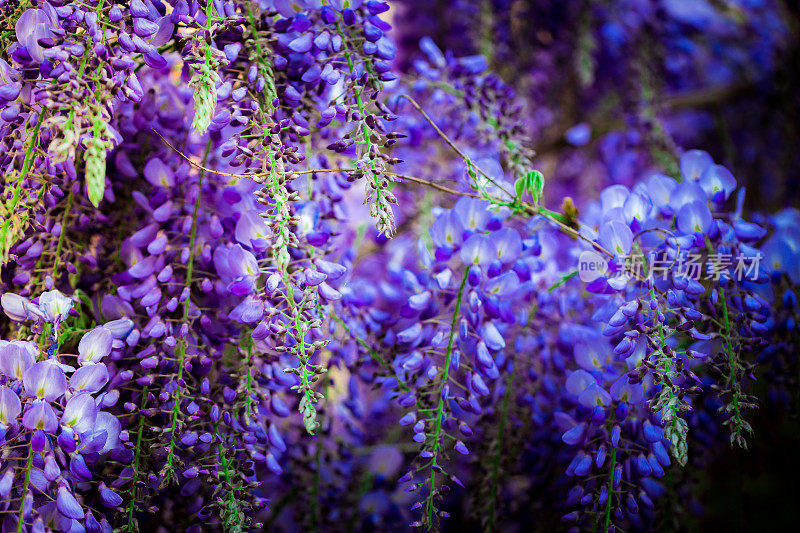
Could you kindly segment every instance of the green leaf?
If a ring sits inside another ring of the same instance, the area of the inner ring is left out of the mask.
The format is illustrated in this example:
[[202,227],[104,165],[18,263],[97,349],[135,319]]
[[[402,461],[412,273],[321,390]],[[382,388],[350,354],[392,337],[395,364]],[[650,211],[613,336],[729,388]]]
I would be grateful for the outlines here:
[[537,202],[542,195],[544,186],[544,179],[543,175],[540,171],[533,170],[526,175],[530,181],[529,189]]
[[535,203],[537,204],[542,195],[544,186],[544,178],[541,172],[533,170],[528,172],[522,177],[517,179],[515,183],[515,190],[517,198],[521,199],[522,195],[526,192],[530,193]]
[[516,197],[520,200],[526,189],[526,182],[525,178],[518,178],[515,183],[515,187]]

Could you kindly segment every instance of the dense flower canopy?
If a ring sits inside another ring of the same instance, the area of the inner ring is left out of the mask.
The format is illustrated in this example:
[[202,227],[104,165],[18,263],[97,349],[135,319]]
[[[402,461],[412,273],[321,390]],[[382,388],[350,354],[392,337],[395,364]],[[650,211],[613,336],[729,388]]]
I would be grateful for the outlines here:
[[702,504],[696,479],[716,452],[763,439],[753,421],[758,408],[772,404],[788,419],[797,410],[800,372],[797,292],[800,285],[800,212],[797,208],[797,154],[775,145],[775,127],[796,142],[796,123],[743,124],[736,116],[743,107],[770,112],[785,88],[774,88],[796,43],[794,13],[777,0],[616,0],[609,2],[457,0],[445,9],[433,2],[262,0],[0,0],[0,110],[2,193],[0,216],[0,506],[3,532],[267,531],[544,530],[595,531],[685,529]]

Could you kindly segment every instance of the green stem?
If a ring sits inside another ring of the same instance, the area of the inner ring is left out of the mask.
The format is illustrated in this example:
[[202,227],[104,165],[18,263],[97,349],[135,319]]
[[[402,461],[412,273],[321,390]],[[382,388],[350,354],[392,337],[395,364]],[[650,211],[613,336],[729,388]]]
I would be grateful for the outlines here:
[[451,328],[446,351],[441,384],[438,395],[438,401],[434,429],[432,436],[432,453],[429,486],[430,490],[427,505],[427,515],[428,521],[427,526],[430,531],[433,522],[434,505],[433,500],[436,488],[436,471],[433,467],[437,466],[437,461],[440,444],[440,437],[445,400],[442,396],[441,392],[449,377],[449,371],[456,328],[464,291],[468,277],[468,268],[464,274],[459,288],[456,297],[454,309],[451,321]]
[[613,494],[613,478],[616,465],[616,460],[617,448],[613,447],[611,452],[608,482],[608,492],[605,510],[604,532],[608,533],[611,523],[611,514]]
[[223,438],[219,433],[217,424],[215,422],[214,427],[214,432],[218,438],[218,450],[225,480],[228,485],[231,489],[228,494],[227,511],[224,521],[227,523],[231,516],[235,519],[235,525],[239,526],[243,524],[244,520],[237,504],[236,496],[232,488],[232,482],[233,480],[229,466],[225,449],[223,445]]
[[[303,393],[310,408],[315,408],[315,399],[311,393],[313,389],[310,380],[314,374],[308,371],[308,363],[310,354],[307,355],[305,337],[309,329],[306,321],[301,319],[301,311],[305,301],[305,295],[299,304],[296,305],[294,315],[294,325],[298,335],[298,344],[300,352],[300,359],[302,368],[301,375],[303,387]],[[288,277],[288,273],[284,270],[284,282],[287,289],[287,295],[290,302],[294,303],[293,286]],[[313,435],[313,429],[308,432]]]
[[[551,293],[578,275],[578,269],[571,271],[564,275],[558,280],[551,285],[551,286],[547,288],[547,292]],[[535,316],[539,309],[538,303],[534,303],[532,307],[528,317],[527,326],[530,326]]]
[[[252,41],[255,47],[257,53],[256,58],[261,60],[259,64],[262,70],[262,75],[266,82],[266,87],[263,94],[265,95],[264,102],[268,111],[273,113],[274,109],[272,102],[277,95],[274,83],[274,76],[270,63],[264,60],[271,55],[263,50],[257,36],[256,21],[251,4],[248,8],[247,14],[253,33],[253,37]],[[265,135],[268,135],[266,128],[264,129]]]
[[[79,68],[78,79],[84,78],[84,75],[88,57],[88,53],[89,47],[87,47],[82,57],[81,62]],[[66,123],[64,129],[67,131],[71,129],[74,121],[76,110],[75,112],[75,108],[71,109]]]
[[248,360],[247,358],[248,363],[246,383],[247,396],[245,402],[245,412],[248,417],[252,415],[252,405],[254,401],[252,397],[253,391],[252,385],[253,381],[252,363],[253,363],[253,339],[248,334],[247,338],[248,340],[247,344]]
[[[358,109],[362,116],[362,128],[365,140],[366,152],[369,153],[372,147],[372,143],[370,138],[371,130],[363,119],[367,115],[362,99],[362,94],[361,89],[355,81],[353,84],[353,90]],[[345,51],[344,55],[351,75],[354,71],[354,63],[350,51],[347,37],[341,29],[340,25],[337,23],[337,30],[345,43]],[[370,159],[370,165],[373,171],[374,178],[373,181],[375,192],[375,203],[380,204],[382,193],[379,178],[375,172],[375,164]]]
[[56,281],[60,259],[67,228],[67,219],[70,213],[73,203],[73,196],[74,198],[72,187],[70,190],[62,219],[61,230],[57,244],[56,254],[55,254],[52,271],[53,282]]
[[511,396],[513,392],[513,385],[515,374],[514,369],[510,367],[506,382],[506,389],[503,398],[500,421],[498,425],[496,447],[495,453],[492,462],[491,476],[490,499],[489,516],[487,526],[487,530],[491,532],[495,530],[496,509],[499,480],[498,478],[503,448],[503,438],[504,436]]
[[129,533],[133,533],[137,529],[134,523],[134,514],[137,502],[136,495],[136,486],[138,482],[139,474],[139,466],[141,458],[144,421],[141,412],[145,407],[148,391],[148,386],[145,386],[142,391],[142,398],[140,404],[140,409],[136,441],[136,446],[134,452],[133,473],[131,489],[131,500],[128,507],[128,522],[126,528]]
[[315,419],[316,415],[316,397],[312,387],[311,380],[315,376],[315,372],[309,371],[309,359],[313,353],[313,349],[308,353],[305,337],[310,329],[309,322],[304,315],[303,308],[307,302],[305,293],[300,302],[296,302],[294,296],[294,286],[289,275],[289,256],[287,245],[291,241],[287,218],[282,213],[284,201],[288,202],[288,193],[278,180],[277,176],[273,175],[270,183],[275,205],[271,217],[275,219],[274,225],[278,228],[281,245],[273,244],[273,255],[285,287],[286,304],[291,311],[292,322],[296,331],[296,335],[301,383],[300,389],[303,396],[299,408],[303,415],[304,424],[309,434],[313,435],[318,425]]
[[723,340],[728,357],[729,367],[729,385],[731,393],[731,403],[733,406],[733,416],[735,423],[731,428],[738,444],[742,439],[741,433],[742,423],[741,409],[739,403],[739,387],[736,381],[736,369],[738,362],[736,358],[736,354],[731,343],[731,326],[729,318],[728,309],[724,289],[720,287],[720,297],[722,304],[723,314],[724,330]]
[[34,454],[32,445],[29,440],[28,447],[29,447],[24,480],[20,500],[20,507],[18,517],[17,533],[22,533],[24,514],[24,504],[26,495],[29,487]]
[[[663,347],[666,343],[663,324],[658,318],[657,312],[655,315],[658,325],[659,349],[664,357],[662,368],[665,375],[669,375],[670,365],[670,361],[668,360],[663,352]],[[678,414],[675,411],[675,407],[671,407],[672,415],[670,418],[670,426],[673,431],[676,427]],[[674,396],[674,392],[672,388],[668,386],[668,393],[671,400]],[[655,298],[656,296],[654,288],[650,287],[650,294],[651,298]],[[667,387],[666,382],[663,387]]]
[[42,108],[40,112],[25,154],[23,165],[20,176],[16,182],[10,206],[7,212],[7,219],[3,222],[2,233],[0,236],[0,245],[5,250],[6,243],[8,236],[8,231],[11,221],[20,199],[22,185],[33,165],[34,155],[34,148],[38,140],[40,130],[44,117],[46,109]]
[[[186,338],[182,337],[178,345],[178,371],[176,383],[177,385],[172,413],[169,447],[166,468],[171,469],[174,459],[175,434],[179,415],[182,392],[180,385],[184,370],[184,361],[186,349]],[[184,284],[184,289],[190,288],[192,282],[195,254],[195,245],[197,233],[197,222],[202,192],[203,179],[205,171],[201,169],[199,173],[197,195],[194,203],[189,245],[190,253],[186,269],[186,278]],[[188,320],[190,296],[183,303],[182,319],[185,324]],[[211,138],[207,143],[203,160],[203,166],[205,166],[212,144]]]

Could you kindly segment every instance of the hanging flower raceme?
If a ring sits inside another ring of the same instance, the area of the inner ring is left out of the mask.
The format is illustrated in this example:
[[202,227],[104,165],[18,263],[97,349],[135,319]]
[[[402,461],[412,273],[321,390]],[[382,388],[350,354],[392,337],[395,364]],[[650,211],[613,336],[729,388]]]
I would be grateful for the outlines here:
[[[41,351],[36,338],[30,341],[1,341],[0,431],[8,460],[0,473],[4,498],[12,503],[9,509],[17,525],[56,521],[63,530],[99,524],[88,509],[96,503],[96,495],[86,482],[92,480],[94,467],[109,462],[125,463],[131,458],[124,444],[121,423],[106,409],[114,405],[112,390],[107,388],[111,378],[109,370],[101,360],[111,353],[111,344],[97,340],[111,335],[110,329],[100,326],[86,333],[79,342],[79,355],[61,353],[56,336],[40,337],[43,341],[53,343],[45,353]],[[62,322],[71,307],[71,300],[57,291],[51,291],[38,297],[41,312],[35,316],[56,323]],[[118,494],[107,486],[101,505],[111,510],[119,505]],[[4,293],[4,310],[14,318],[14,309],[21,299],[12,293]],[[19,484],[11,484],[14,479],[25,480]],[[105,516],[100,521],[107,525]]]
[[[664,0],[619,9],[619,2],[572,5],[456,1],[434,39],[422,36],[436,3],[176,0],[0,2],[0,19],[10,22],[0,34],[0,306],[0,499],[4,531],[135,531],[154,526],[187,531],[329,531],[551,528],[561,518],[570,530],[649,530],[693,504],[694,479],[723,448],[761,438],[752,409],[771,401],[790,411],[800,376],[797,353],[800,216],[793,208],[771,215],[745,214],[744,192],[731,172],[706,152],[677,148],[708,122],[679,91],[697,87],[702,105],[736,65],[759,79],[782,38],[771,1],[724,10],[716,5],[687,10]],[[741,42],[765,42],[757,57],[743,57]],[[724,153],[741,146],[741,128],[733,128]],[[731,93],[747,102],[763,97],[736,85]],[[455,52],[440,47],[458,35]],[[728,105],[720,102],[720,131]]]

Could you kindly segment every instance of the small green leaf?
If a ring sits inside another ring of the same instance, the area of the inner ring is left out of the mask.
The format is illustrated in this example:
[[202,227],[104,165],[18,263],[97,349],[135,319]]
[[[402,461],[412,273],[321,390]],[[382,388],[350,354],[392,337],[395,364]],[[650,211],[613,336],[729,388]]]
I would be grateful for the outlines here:
[[520,200],[526,189],[526,178],[518,178],[515,183],[515,187],[516,197]]
[[542,195],[544,184],[544,178],[541,172],[533,170],[528,172],[522,177],[516,180],[515,185],[516,198],[521,199],[522,195],[526,192],[530,193],[535,203],[537,204]]
[[535,200],[538,202],[542,195],[544,186],[544,178],[542,173],[535,170],[528,173],[527,176],[530,180],[529,189]]

